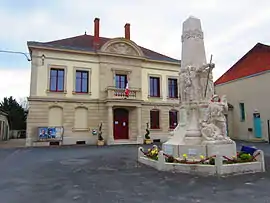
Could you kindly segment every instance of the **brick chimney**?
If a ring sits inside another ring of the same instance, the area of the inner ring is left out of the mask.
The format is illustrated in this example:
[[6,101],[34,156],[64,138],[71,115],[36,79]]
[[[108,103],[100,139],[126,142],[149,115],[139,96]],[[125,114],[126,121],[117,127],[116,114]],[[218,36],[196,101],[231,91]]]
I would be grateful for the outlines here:
[[125,39],[131,40],[130,39],[130,24],[128,23],[126,23],[124,27],[125,29]]
[[93,44],[96,49],[99,48],[99,26],[100,20],[99,18],[95,18],[94,21],[94,39],[93,43],[95,44]]

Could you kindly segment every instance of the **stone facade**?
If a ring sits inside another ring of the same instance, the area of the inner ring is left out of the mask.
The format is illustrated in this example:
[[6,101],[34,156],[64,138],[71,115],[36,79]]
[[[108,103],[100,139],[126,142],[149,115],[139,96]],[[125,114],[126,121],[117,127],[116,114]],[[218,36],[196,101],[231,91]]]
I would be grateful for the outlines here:
[[[108,144],[137,143],[142,143],[145,132],[146,123],[150,121],[150,112],[152,109],[159,110],[160,114],[160,129],[150,129],[151,133],[150,134],[151,138],[159,140],[163,142],[167,140],[171,130],[169,127],[169,111],[178,109],[178,105],[174,105],[165,103],[156,103],[156,104],[144,102],[134,104],[129,102],[122,102],[124,103],[114,102],[106,103],[103,101],[81,101],[45,99],[39,99],[29,98],[29,114],[27,120],[27,131],[28,139],[30,138],[32,142],[38,141],[37,131],[37,127],[54,126],[64,126],[64,138],[61,144],[66,145],[76,144],[79,141],[85,141],[86,144],[95,144],[97,140],[97,136],[92,135],[92,130],[97,130],[101,121],[103,124],[103,136]],[[129,113],[129,140],[114,140],[113,135],[113,115],[114,109],[126,109]],[[78,109],[82,109],[87,112],[87,126],[80,128],[76,128],[76,119],[80,119],[79,122],[84,122],[84,117],[76,118],[76,113]]]
[[[79,141],[83,141],[87,144],[96,144],[97,140],[97,135],[92,135],[92,130],[98,129],[99,124],[103,123],[102,134],[107,144],[133,144],[142,143],[145,132],[147,122],[150,123],[150,109],[158,109],[160,112],[160,129],[151,130],[151,138],[166,141],[169,135],[169,111],[173,109],[177,109],[179,105],[179,99],[168,99],[168,78],[178,78],[178,71],[181,63],[154,60],[150,60],[145,57],[141,49],[133,42],[120,37],[109,41],[103,45],[98,53],[48,49],[42,46],[29,46],[32,52],[31,82],[29,102],[29,112],[27,120],[27,145],[35,145],[38,140],[37,127],[62,126],[64,129],[63,140],[60,144],[66,145],[75,144]],[[116,109],[125,109],[128,113],[128,124],[123,121],[123,125],[128,125],[128,137],[124,139],[115,139],[114,125],[118,122],[115,118],[115,113]],[[50,91],[50,70],[53,68],[59,68],[64,70],[64,91],[60,92],[54,92]],[[89,91],[84,94],[75,92],[76,70],[83,70],[89,72]],[[160,80],[160,97],[156,98],[149,97],[149,77],[154,73],[158,73]],[[127,75],[130,93],[129,97],[125,97],[124,90],[115,88],[115,78],[117,74]]]

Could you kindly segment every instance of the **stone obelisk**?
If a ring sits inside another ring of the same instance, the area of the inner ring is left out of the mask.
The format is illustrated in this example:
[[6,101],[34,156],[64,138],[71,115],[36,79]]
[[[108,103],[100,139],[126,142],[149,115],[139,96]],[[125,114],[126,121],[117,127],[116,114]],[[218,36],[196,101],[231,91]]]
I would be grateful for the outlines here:
[[197,67],[201,66],[206,63],[206,57],[203,36],[200,19],[191,16],[188,19],[183,22],[182,33],[182,48],[181,67],[183,67],[192,66]]
[[202,138],[199,120],[201,119],[201,109],[206,100],[203,97],[204,87],[203,80],[206,81],[203,71],[205,72],[206,62],[206,58],[203,35],[200,19],[191,16],[183,22],[182,33],[182,54],[180,72],[180,81],[181,103],[180,111],[185,114],[186,120],[180,124],[180,122],[175,130],[174,129],[173,135],[167,142],[163,144],[163,149],[164,151],[177,156],[184,153],[189,153],[190,149],[192,149],[205,156],[206,152],[205,147],[201,146]]

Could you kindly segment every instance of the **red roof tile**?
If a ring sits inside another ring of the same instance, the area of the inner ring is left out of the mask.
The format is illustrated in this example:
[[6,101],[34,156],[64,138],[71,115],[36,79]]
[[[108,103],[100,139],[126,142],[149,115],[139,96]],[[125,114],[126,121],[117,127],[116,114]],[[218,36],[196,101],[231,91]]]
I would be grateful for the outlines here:
[[[86,35],[82,35],[64,39],[48,42],[27,42],[28,46],[32,45],[39,46],[62,48],[74,50],[94,51],[95,51],[93,45],[94,36],[84,34]],[[164,61],[180,63],[180,60],[175,59],[161,54],[143,47],[139,46],[144,54],[146,58],[148,58],[153,60]],[[106,43],[108,41],[112,39],[110,38],[100,37],[100,47]]]
[[225,83],[242,78],[258,74],[259,73],[270,70],[270,46],[259,43],[258,43],[248,52],[238,61],[226,72],[218,79],[215,81],[215,85],[219,85]]

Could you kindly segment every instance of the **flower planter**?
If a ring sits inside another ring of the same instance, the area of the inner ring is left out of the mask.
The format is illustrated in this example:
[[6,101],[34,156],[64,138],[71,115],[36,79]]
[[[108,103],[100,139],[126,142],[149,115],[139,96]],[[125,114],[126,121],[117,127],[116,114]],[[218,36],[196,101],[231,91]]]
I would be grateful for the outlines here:
[[105,141],[103,140],[98,140],[97,143],[98,146],[103,146],[105,143]]
[[152,140],[150,139],[146,139],[144,140],[145,144],[152,144]]

